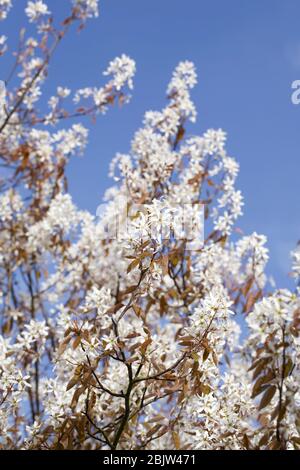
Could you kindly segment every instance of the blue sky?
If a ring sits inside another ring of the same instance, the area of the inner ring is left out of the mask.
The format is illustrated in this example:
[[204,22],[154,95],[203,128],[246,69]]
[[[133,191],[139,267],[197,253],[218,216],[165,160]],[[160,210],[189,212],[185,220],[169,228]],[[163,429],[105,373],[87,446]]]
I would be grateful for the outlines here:
[[[101,74],[110,59],[125,52],[137,61],[137,70],[132,102],[121,109],[110,109],[105,117],[100,116],[96,125],[85,124],[91,129],[89,146],[84,157],[72,160],[69,168],[70,190],[78,206],[95,212],[105,189],[113,183],[107,176],[109,163],[115,153],[128,151],[132,136],[141,123],[144,112],[149,109],[160,109],[164,104],[166,87],[176,63],[186,59],[194,61],[198,71],[199,82],[192,95],[198,110],[197,123],[189,128],[191,134],[201,133],[209,127],[222,128],[228,133],[228,152],[240,162],[240,174],[237,185],[242,191],[245,198],[244,214],[238,225],[247,233],[255,230],[268,236],[271,258],[268,271],[272,272],[279,285],[289,285],[288,274],[290,266],[289,252],[300,237],[299,203],[300,199],[299,175],[300,171],[300,105],[296,106],[291,103],[291,83],[300,77],[300,0],[144,0],[102,0],[100,4],[101,12],[99,19],[89,21],[86,29],[80,35],[73,31],[61,46],[52,63],[46,94],[53,92],[58,84],[74,89],[102,82]],[[7,34],[13,40],[24,19],[22,12],[27,0],[17,0],[8,20],[0,25],[0,34]],[[58,16],[63,16],[69,0],[48,0],[48,6]],[[7,75],[9,58],[0,59],[0,79]]]

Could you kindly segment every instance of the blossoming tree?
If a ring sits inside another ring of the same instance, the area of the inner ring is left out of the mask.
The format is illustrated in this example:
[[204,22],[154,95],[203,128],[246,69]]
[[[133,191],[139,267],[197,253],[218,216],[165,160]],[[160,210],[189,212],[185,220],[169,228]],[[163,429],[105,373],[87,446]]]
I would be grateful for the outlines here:
[[[36,37],[26,37],[22,31],[14,66],[6,83],[0,86],[0,278],[0,448],[9,449],[300,449],[300,305],[299,288],[270,291],[265,273],[268,256],[265,236],[256,234],[244,236],[235,229],[235,222],[242,213],[243,199],[235,184],[239,168],[237,162],[225,152],[226,134],[221,130],[209,130],[201,136],[185,137],[186,122],[196,120],[196,112],[190,93],[197,81],[194,65],[184,61],[176,67],[167,90],[167,105],[161,112],[146,112],[142,127],[134,134],[129,155],[118,154],[112,161],[111,172],[116,184],[107,191],[100,218],[76,208],[67,189],[66,166],[70,158],[84,150],[89,135],[82,120],[104,112],[117,101],[126,104],[135,69],[134,61],[124,55],[113,60],[104,73],[108,78],[105,85],[74,90],[58,86],[56,95],[48,99],[49,112],[42,116],[38,108],[52,55],[76,23],[81,29],[88,19],[98,16],[98,0],[71,0],[69,17],[57,26],[47,5],[41,0],[28,2],[25,10],[28,20],[36,25]],[[205,236],[201,243],[191,247],[178,214],[184,206],[191,220],[204,206]],[[297,283],[300,276],[300,252],[298,248],[293,255],[293,272]],[[12,5],[11,0],[0,0],[0,19],[5,19]],[[1,55],[6,53],[6,37],[0,36]],[[107,228],[115,225],[117,220],[117,235]],[[12,78],[19,83],[14,89],[11,84]],[[70,117],[78,119],[70,125]]]

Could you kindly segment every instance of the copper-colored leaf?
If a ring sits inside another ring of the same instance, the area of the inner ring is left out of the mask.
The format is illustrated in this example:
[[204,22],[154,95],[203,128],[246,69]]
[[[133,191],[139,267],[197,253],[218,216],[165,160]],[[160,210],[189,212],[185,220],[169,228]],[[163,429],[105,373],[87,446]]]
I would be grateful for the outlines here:
[[176,450],[180,450],[181,445],[180,444],[180,438],[178,433],[174,431],[173,430],[172,435],[173,440]]
[[245,434],[244,433],[242,440],[243,444],[247,451],[248,450],[250,449],[250,442],[248,436]]
[[250,290],[252,286],[254,281],[254,277],[251,276],[246,283],[242,289],[242,292],[245,298],[248,295],[249,291]]
[[66,349],[69,342],[71,341],[72,337],[71,335],[70,335],[66,337],[59,346],[58,351],[58,355],[59,355],[63,354]]
[[141,317],[142,313],[142,308],[139,306],[135,304],[133,304],[132,307],[135,313],[138,317]]
[[211,351],[207,348],[206,348],[203,353],[203,362],[205,362],[209,356],[210,352]]
[[270,433],[268,430],[262,437],[259,441],[259,447],[264,446],[268,443],[270,437]]
[[160,424],[158,424],[152,428],[148,431],[146,435],[148,438],[155,434],[161,427],[162,425]]
[[140,348],[141,353],[144,354],[145,354],[146,351],[148,346],[151,344],[152,340],[149,336],[141,345]]
[[123,307],[125,305],[121,302],[120,302],[115,305],[114,305],[107,310],[106,313],[107,314],[112,313],[116,313],[119,309]]
[[75,338],[72,344],[72,349],[74,350],[78,347],[81,342],[81,338],[82,337],[79,336],[75,337]]
[[139,265],[140,261],[139,259],[136,259],[132,261],[127,268],[127,273],[130,273],[133,269]]
[[287,378],[290,374],[293,369],[294,365],[290,357],[288,357],[285,364],[284,371],[284,378]]
[[262,409],[268,405],[271,401],[277,390],[275,385],[269,386],[262,397],[259,407],[259,409]]

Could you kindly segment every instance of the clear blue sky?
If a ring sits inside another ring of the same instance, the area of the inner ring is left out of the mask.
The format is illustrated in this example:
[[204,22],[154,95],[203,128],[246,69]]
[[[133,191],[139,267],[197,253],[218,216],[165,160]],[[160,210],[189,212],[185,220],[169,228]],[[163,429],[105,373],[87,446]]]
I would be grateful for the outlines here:
[[[61,46],[52,64],[47,94],[54,91],[57,84],[74,88],[101,83],[101,74],[109,60],[124,52],[136,60],[137,70],[132,102],[121,109],[110,110],[104,118],[100,116],[95,126],[90,126],[90,142],[84,158],[72,160],[69,168],[70,190],[78,206],[94,212],[105,189],[112,184],[107,175],[109,163],[116,152],[127,152],[134,132],[141,123],[144,111],[148,109],[160,109],[164,103],[166,86],[173,69],[180,60],[193,60],[197,67],[200,82],[192,94],[198,110],[198,122],[189,129],[194,135],[210,127],[222,128],[228,132],[228,152],[239,161],[241,167],[238,185],[245,197],[245,214],[238,225],[247,233],[255,230],[268,236],[271,255],[269,269],[282,286],[288,283],[287,275],[290,265],[289,252],[300,237],[299,203],[300,199],[300,107],[291,103],[291,83],[300,77],[300,0],[179,0],[102,0],[100,18],[89,22],[86,29],[80,34],[73,32]],[[0,23],[0,34],[15,35],[23,19],[22,10],[26,4],[26,0],[16,0],[8,21]],[[69,0],[48,0],[49,8],[58,15],[63,15]],[[0,59],[0,75],[5,77],[7,70],[7,59]]]

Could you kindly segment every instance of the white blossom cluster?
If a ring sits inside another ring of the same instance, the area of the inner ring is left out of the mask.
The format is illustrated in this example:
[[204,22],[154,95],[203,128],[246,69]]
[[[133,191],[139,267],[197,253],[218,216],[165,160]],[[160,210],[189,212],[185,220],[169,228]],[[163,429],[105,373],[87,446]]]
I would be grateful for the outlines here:
[[89,18],[98,17],[99,13],[99,11],[98,0],[72,0],[72,3],[77,13],[80,17],[81,18],[85,20]]
[[0,0],[0,20],[2,20],[6,19],[8,13],[12,6],[12,0]]
[[293,270],[293,274],[296,278],[300,279],[300,246],[298,243],[298,247],[292,252],[292,258],[293,262],[292,266]]
[[[84,99],[92,98],[93,102],[97,109],[104,113],[106,112],[108,103],[109,103],[112,91],[121,92],[119,91],[127,86],[131,90],[133,86],[133,77],[135,73],[135,62],[124,54],[120,57],[118,57],[111,61],[108,67],[103,74],[107,76],[113,76],[104,87],[98,88],[94,87],[94,88],[89,87],[77,90],[74,96],[74,102],[77,104]],[[124,98],[122,94],[123,100],[128,101],[128,97]]]
[[2,81],[0,81],[0,123],[2,123],[5,118],[5,114],[6,96],[6,90],[5,83]]
[[25,12],[30,22],[35,22],[39,20],[42,17],[50,14],[50,10],[49,12],[48,7],[42,0],[38,0],[34,1],[28,1],[27,6],[25,9]]
[[7,50],[7,37],[5,35],[1,35],[0,38],[0,56],[4,55],[4,54]]

